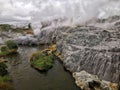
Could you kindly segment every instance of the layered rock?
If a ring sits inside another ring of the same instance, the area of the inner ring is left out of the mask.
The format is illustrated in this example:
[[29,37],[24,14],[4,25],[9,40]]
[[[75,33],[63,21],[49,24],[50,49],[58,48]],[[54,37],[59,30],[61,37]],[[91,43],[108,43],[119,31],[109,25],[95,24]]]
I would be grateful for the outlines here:
[[120,61],[119,62],[120,58],[120,34],[119,30],[115,29],[116,30],[105,30],[100,28],[90,27],[78,27],[76,28],[67,30],[64,32],[59,32],[63,36],[58,37],[57,43],[58,47],[58,50],[61,52],[64,59],[64,64],[68,70],[69,69],[71,72],[82,71],[80,70],[85,70],[91,73],[96,74],[101,78],[103,79],[110,80],[116,82],[118,82],[119,73]]
[[109,29],[99,28],[91,26],[80,26],[82,27],[70,28],[69,28],[65,30],[60,30],[58,31],[59,35],[57,37],[57,47],[58,51],[62,54],[63,60],[63,62],[66,68],[72,72],[79,72],[83,70],[95,75],[98,75],[100,79],[109,81],[113,82],[117,82],[116,83],[120,81],[119,79],[120,73],[120,30],[119,28]]

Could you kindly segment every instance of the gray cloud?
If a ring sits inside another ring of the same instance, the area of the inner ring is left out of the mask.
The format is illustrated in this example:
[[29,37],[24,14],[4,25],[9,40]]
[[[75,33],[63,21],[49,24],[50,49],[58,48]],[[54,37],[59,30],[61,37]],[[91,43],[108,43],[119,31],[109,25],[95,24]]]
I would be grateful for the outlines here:
[[63,17],[63,16],[68,18],[72,18],[79,21],[83,19],[83,18],[87,20],[91,18],[98,17],[107,17],[111,15],[120,14],[120,0],[85,0],[0,0],[0,23],[17,22],[32,22],[49,19],[52,18]]

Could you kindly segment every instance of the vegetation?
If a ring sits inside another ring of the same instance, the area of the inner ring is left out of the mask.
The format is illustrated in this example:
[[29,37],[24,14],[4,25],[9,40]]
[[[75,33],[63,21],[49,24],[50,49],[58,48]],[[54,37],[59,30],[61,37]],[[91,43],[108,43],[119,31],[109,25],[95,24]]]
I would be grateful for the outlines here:
[[11,50],[13,51],[4,52],[0,52],[0,57],[2,57],[12,54],[17,52],[15,51]]
[[53,60],[52,56],[49,55],[44,53],[38,52],[36,53],[34,53],[31,58],[30,61],[32,66],[37,69],[39,70],[43,70],[41,71],[46,70],[47,70],[51,68],[53,66],[53,62],[52,58]]
[[7,74],[8,73],[6,69],[7,67],[5,63],[3,62],[1,62],[0,65],[0,76],[3,76]]
[[7,67],[5,63],[4,62],[0,62],[0,90],[13,90],[12,84],[10,83],[11,79],[7,74],[8,74],[7,70],[6,69]]
[[18,28],[12,28],[11,30],[14,32],[23,33],[29,30],[30,29],[20,28],[16,27]]
[[0,83],[3,83],[11,81],[11,78],[7,75],[3,76],[0,76]]
[[6,76],[0,76],[0,90],[13,90],[13,85],[10,83],[11,79],[8,75],[4,75]]
[[5,43],[7,44],[0,47],[0,57],[5,56],[11,54],[16,53],[18,48],[17,44],[12,41],[13,40],[9,40]]
[[4,45],[0,48],[1,52],[8,52],[8,47],[5,45]]
[[23,33],[29,31],[30,32],[31,31],[32,32],[31,24],[28,24],[28,28],[22,27],[18,27],[16,26],[15,28],[8,24],[0,24],[0,31],[7,31],[11,30],[13,32]]
[[2,30],[7,31],[11,29],[11,26],[8,24],[0,24],[0,30]]
[[16,49],[17,51],[18,47],[17,44],[11,40],[8,40],[6,43],[7,47],[10,49]]
[[12,84],[10,83],[1,83],[0,86],[0,90],[14,90]]

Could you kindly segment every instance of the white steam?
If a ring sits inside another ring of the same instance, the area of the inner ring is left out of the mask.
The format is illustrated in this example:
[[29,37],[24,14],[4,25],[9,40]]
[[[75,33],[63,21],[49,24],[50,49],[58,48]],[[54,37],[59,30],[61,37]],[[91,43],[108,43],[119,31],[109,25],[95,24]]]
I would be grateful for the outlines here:
[[[40,22],[44,21],[48,21],[59,18],[65,19],[65,24],[76,24],[83,23],[87,21],[95,18],[99,18],[108,17],[114,15],[119,15],[120,13],[120,0],[0,0],[0,23],[6,23],[29,22],[33,23],[35,26],[40,28],[40,24]],[[62,23],[64,22],[59,21]],[[39,24],[39,25],[35,25],[38,24]]]

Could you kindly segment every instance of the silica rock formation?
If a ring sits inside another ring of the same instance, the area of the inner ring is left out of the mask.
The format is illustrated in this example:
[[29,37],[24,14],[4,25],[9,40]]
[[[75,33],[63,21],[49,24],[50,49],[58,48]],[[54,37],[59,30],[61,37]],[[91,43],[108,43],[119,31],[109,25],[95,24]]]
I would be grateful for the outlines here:
[[119,28],[115,29],[107,29],[99,28],[91,26],[83,26],[79,27],[68,29],[64,31],[59,31],[59,36],[58,36],[56,41],[58,41],[57,43],[57,47],[58,51],[62,54],[63,60],[63,62],[66,68],[72,72],[79,72],[83,70],[84,70],[92,74],[97,75],[100,79],[113,82],[119,82],[120,68],[120,32]]
[[[100,21],[89,23],[88,25],[72,27],[60,27],[49,29],[51,28],[44,28],[41,32],[39,39],[44,43],[43,41],[45,41],[45,43],[52,43],[54,40],[56,43],[58,52],[61,53],[63,59],[63,63],[67,70],[71,71],[73,73],[78,73],[84,70],[85,71],[91,74],[96,75],[99,77],[99,80],[105,80],[114,83],[118,83],[120,80],[119,81],[120,71],[120,31],[119,26],[120,28],[119,20],[112,17],[113,18],[106,19],[106,22],[108,22],[107,27],[103,26],[105,24],[105,20],[104,22],[98,22]],[[116,89],[117,86],[113,84],[113,85]]]
[[[119,29],[103,30],[105,29],[100,28],[85,26],[81,27],[79,27],[72,29],[67,30],[64,32],[58,32],[62,34],[62,36],[57,40],[59,44],[59,47],[60,45],[62,46],[57,49],[61,51],[61,53],[64,59],[63,62],[66,67],[66,68],[72,72],[77,72],[83,70],[84,70],[90,73],[97,75],[102,79],[109,80],[109,81],[118,82],[119,75],[120,59],[120,34]],[[63,42],[61,43],[59,43],[59,42]]]

